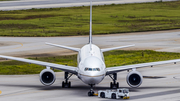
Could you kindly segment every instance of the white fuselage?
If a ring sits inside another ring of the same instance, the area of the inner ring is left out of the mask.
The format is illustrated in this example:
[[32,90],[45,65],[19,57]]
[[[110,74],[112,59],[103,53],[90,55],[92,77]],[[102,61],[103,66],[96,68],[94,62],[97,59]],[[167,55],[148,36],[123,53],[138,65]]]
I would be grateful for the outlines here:
[[104,57],[99,47],[93,44],[88,44],[84,46],[83,46],[79,52],[77,60],[78,62],[78,75],[79,79],[81,79],[84,83],[89,84],[90,84],[94,85],[99,83],[104,79],[106,72],[106,67],[104,61]]

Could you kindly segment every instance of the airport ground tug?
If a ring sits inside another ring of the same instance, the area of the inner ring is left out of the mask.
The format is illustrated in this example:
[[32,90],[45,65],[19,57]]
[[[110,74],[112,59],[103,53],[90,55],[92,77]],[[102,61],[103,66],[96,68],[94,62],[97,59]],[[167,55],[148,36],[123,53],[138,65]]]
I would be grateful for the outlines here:
[[97,94],[96,95],[101,98],[106,98],[119,99],[120,98],[125,99],[129,99],[130,98],[129,95],[129,89],[123,88],[119,89],[111,90],[99,90]]

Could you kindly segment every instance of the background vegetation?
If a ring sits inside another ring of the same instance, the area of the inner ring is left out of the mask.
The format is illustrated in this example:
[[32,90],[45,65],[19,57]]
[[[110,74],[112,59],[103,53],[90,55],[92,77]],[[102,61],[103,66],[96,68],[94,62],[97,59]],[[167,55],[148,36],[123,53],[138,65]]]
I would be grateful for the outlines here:
[[[173,29],[180,28],[180,1],[175,1],[171,2],[158,2],[152,3],[130,4],[120,4],[116,5],[114,4],[110,5],[98,6],[93,6],[93,34],[103,34],[120,33],[125,32],[148,31]],[[0,36],[57,36],[80,35],[87,35],[89,32],[89,7],[72,7],[68,8],[59,8],[37,9],[23,10],[17,11],[19,10],[13,11],[0,11]]]
[[[161,61],[165,60],[176,59],[180,58],[180,53],[159,52],[157,52],[149,50],[130,51],[121,50],[118,50],[114,51],[107,52],[104,54],[105,58],[105,63],[107,67],[117,66],[133,64],[143,63],[148,62]],[[37,74],[41,72],[45,67],[37,65],[25,63],[17,61],[3,61],[5,62],[0,62],[0,73],[1,75],[21,74]],[[77,60],[76,62],[77,55],[69,55],[71,56],[66,56],[50,57],[32,58],[31,59],[43,61],[51,62],[59,64],[67,65],[72,66],[77,66]],[[59,70],[54,70],[57,72],[59,72]]]

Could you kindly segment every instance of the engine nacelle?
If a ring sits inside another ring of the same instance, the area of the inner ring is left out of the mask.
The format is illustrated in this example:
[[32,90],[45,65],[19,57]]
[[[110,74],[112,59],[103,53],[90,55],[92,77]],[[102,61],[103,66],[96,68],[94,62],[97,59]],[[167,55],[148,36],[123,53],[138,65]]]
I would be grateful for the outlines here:
[[128,84],[130,87],[135,87],[133,88],[138,87],[142,84],[143,79],[142,75],[137,71],[133,70],[134,71],[129,72],[126,78],[126,80]]
[[51,85],[55,82],[56,78],[54,71],[50,69],[45,69],[41,71],[40,75],[40,79],[41,83],[47,86]]

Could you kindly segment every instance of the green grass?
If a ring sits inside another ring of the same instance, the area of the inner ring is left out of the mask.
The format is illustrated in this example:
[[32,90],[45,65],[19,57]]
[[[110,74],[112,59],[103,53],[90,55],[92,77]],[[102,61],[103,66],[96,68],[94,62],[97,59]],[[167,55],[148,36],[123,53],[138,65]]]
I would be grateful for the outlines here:
[[[119,33],[128,32],[149,31],[175,29],[180,28],[180,1],[175,1],[171,2],[158,2],[152,3],[130,4],[121,4],[117,5],[113,4],[111,5],[97,6],[93,6],[93,34],[106,34]],[[82,35],[88,35],[89,31],[89,7],[71,7],[69,8],[58,8],[36,9],[25,10],[9,11],[0,11],[0,36],[40,36],[44,37],[53,36],[59,36]]]
[[[123,50],[119,50],[115,51],[112,51],[104,53],[105,59],[105,63],[107,67],[118,66],[133,64],[143,63],[150,62],[168,60],[175,59],[179,59],[180,57],[180,53],[161,52],[157,52],[150,50],[127,51]],[[45,69],[45,67],[37,65],[25,63],[17,61],[3,61],[5,62],[0,62],[0,74],[2,75],[21,74],[37,74],[41,72],[41,70]],[[31,59],[37,60],[50,62],[59,64],[73,66],[77,66],[77,60],[76,62],[77,56],[78,55],[69,55],[71,56],[66,56],[50,57],[32,58]],[[59,70],[54,70],[57,72],[59,72]]]
[[14,0],[0,0],[1,1],[16,1]]

